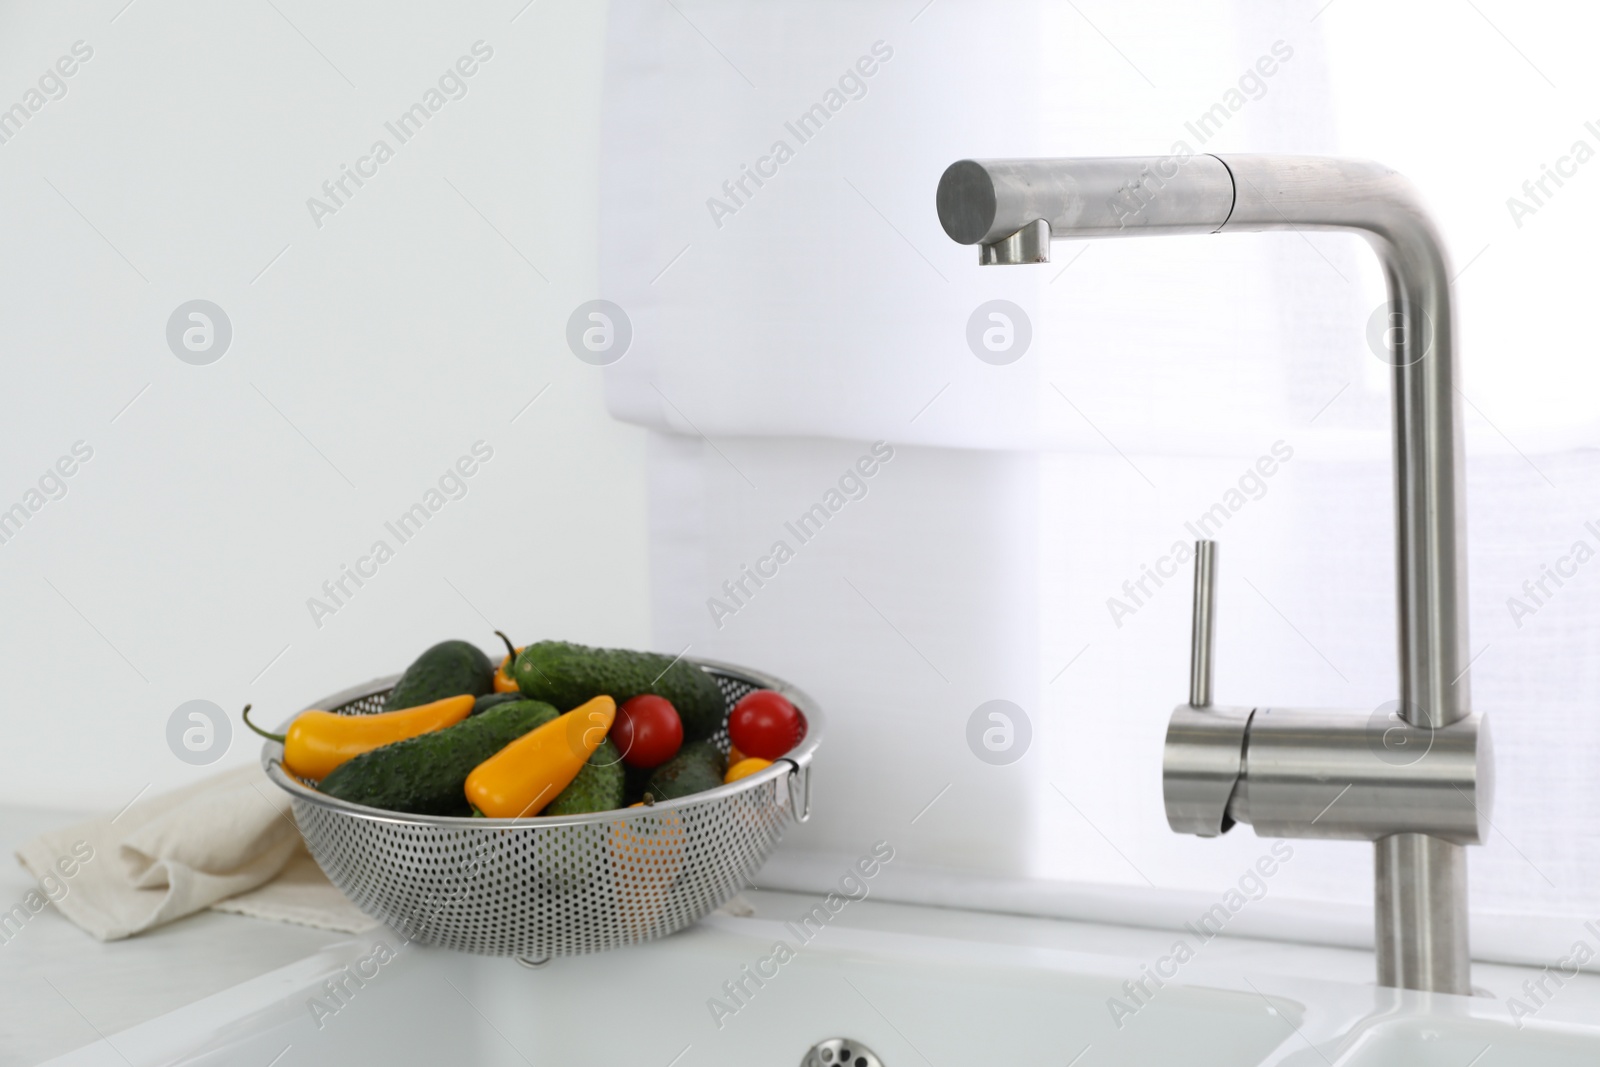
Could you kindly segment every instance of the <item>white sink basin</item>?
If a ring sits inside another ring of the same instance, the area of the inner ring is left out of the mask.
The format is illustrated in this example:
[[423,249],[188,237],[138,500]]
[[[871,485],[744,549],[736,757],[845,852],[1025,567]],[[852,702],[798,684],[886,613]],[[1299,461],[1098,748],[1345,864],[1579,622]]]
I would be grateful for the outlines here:
[[[494,1065],[589,1063],[665,1067],[716,1065],[795,1067],[813,1043],[834,1036],[864,1042],[890,1067],[933,1064],[1185,1065],[1310,1064],[1478,1067],[1600,1064],[1600,978],[1581,977],[1519,1031],[1500,1000],[1400,994],[1357,980],[1310,979],[1307,973],[1353,972],[1365,954],[1217,938],[1141,1004],[1124,990],[1167,952],[1176,934],[863,902],[807,943],[780,919],[809,907],[805,898],[752,893],[763,918],[712,917],[689,931],[642,947],[527,969],[519,963],[405,946],[384,962],[394,933],[364,936],[49,1062],[62,1065],[197,1064],[321,1065],[443,1063]],[[781,940],[795,950],[790,961],[765,963],[763,985],[747,977]],[[1479,968],[1511,993],[1530,972],[1510,968]],[[736,1001],[723,984],[744,979],[746,992]],[[1112,997],[1137,1011],[1114,1018]],[[345,992],[335,999],[329,988],[342,977]]]
[[1600,1063],[1600,1038],[1591,1027],[1527,1023],[1520,1030],[1508,1023],[1461,1017],[1446,1018],[1411,1015],[1367,1020],[1358,1025],[1342,1044],[1343,1053],[1330,1061],[1340,1067],[1500,1067],[1575,1067]]

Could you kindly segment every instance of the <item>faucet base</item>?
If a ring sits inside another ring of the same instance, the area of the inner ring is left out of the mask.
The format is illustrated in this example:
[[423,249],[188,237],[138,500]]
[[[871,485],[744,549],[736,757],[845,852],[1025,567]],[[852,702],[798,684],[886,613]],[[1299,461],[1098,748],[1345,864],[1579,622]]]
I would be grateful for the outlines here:
[[1375,942],[1379,985],[1463,995],[1472,995],[1467,920],[1467,864],[1465,847],[1419,833],[1399,833],[1375,841]]

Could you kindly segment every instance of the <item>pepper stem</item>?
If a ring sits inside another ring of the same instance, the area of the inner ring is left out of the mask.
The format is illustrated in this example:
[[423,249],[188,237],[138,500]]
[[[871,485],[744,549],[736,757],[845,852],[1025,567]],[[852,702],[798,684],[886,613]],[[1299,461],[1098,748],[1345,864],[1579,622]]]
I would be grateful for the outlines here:
[[248,718],[252,705],[246,704],[241,714],[244,722],[252,731],[263,737],[281,743],[286,742],[286,735],[271,733],[257,726]]
[[514,661],[517,655],[517,651],[511,639],[502,631],[497,630],[493,632],[505,643],[509,659]]

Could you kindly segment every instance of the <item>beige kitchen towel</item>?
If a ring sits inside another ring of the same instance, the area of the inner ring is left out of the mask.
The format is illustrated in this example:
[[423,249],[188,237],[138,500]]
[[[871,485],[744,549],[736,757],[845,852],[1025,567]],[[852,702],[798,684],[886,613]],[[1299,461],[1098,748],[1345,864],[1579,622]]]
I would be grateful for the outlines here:
[[101,941],[124,938],[206,908],[354,933],[375,925],[330,884],[307,852],[284,793],[253,763],[163,795],[139,798],[121,812],[41,835],[18,849],[17,858],[41,882],[41,889],[63,915]]

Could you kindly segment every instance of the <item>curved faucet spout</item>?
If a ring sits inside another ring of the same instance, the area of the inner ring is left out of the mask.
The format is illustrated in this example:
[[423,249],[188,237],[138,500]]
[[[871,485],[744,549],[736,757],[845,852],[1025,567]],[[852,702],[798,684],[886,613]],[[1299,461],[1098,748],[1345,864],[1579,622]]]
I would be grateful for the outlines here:
[[[1470,715],[1462,437],[1449,266],[1442,240],[1408,181],[1390,169],[1368,161],[1312,157],[1188,154],[1158,157],[958,161],[944,171],[936,202],[945,232],[958,243],[979,245],[983,265],[1046,261],[1050,239],[1290,230],[1343,230],[1361,233],[1380,257],[1388,289],[1387,361],[1391,364],[1400,714],[1412,726],[1437,731]],[[1418,833],[1397,833],[1377,840],[1377,934],[1380,980],[1389,985],[1470,993],[1466,932],[1465,859],[1461,846]]]
[[1409,182],[1390,169],[1368,161],[1313,157],[1200,155],[1159,157],[959,161],[944,171],[936,200],[942,226],[957,243],[984,245],[983,264],[1016,262],[1002,251],[1013,235],[1043,220],[1052,239],[1316,229],[1360,232],[1382,261],[1389,292],[1391,325],[1385,336],[1393,372],[1400,693],[1402,717],[1417,726],[1444,727],[1470,713],[1464,550],[1464,504],[1459,483],[1462,459],[1449,267],[1442,242]]

